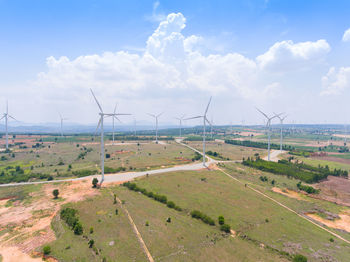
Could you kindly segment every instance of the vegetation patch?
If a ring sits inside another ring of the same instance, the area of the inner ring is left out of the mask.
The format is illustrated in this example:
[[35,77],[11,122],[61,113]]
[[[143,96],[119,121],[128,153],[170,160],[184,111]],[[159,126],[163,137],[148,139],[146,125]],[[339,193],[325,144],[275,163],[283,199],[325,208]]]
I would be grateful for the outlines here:
[[[261,148],[263,149],[267,148],[268,144],[267,143],[254,141],[246,140],[241,141],[239,140],[231,140],[227,139],[226,141],[225,139],[225,143],[235,145],[248,147]],[[294,147],[290,145],[283,145],[282,148],[284,150],[294,150]],[[270,144],[270,148],[273,149],[279,150],[280,149],[280,145],[276,144]]]

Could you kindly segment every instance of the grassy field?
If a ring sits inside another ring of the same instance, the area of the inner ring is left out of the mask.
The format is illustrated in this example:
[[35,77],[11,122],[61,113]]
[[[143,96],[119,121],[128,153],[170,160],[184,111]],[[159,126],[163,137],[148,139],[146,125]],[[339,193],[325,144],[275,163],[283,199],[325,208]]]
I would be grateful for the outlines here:
[[[267,150],[257,148],[253,148],[233,145],[223,143],[215,142],[211,142],[211,141],[206,143],[206,151],[210,151],[219,153],[224,159],[229,158],[229,160],[237,160],[241,161],[244,158],[255,156],[253,155],[257,153],[261,155],[259,156],[264,156],[267,154]],[[188,142],[188,145],[192,146],[198,150],[202,151],[202,142]]]
[[[183,211],[175,211],[156,201],[124,187],[119,186],[109,189],[121,199],[125,201],[124,205],[128,209],[146,244],[156,261],[256,261],[259,257],[260,261],[283,261],[287,257],[283,258],[279,252],[299,253],[308,257],[309,261],[323,261],[323,257],[329,260],[346,261],[350,259],[350,247],[336,238],[334,242],[330,242],[331,235],[305,220],[229,178],[219,171],[205,171],[174,172],[142,178],[136,181],[137,185],[155,193],[166,195],[171,200],[181,207]],[[119,206],[113,204],[113,198],[107,188],[103,189],[102,196],[70,205],[78,210],[85,232],[93,225],[94,229],[93,236],[87,236],[94,239],[97,247],[101,249],[100,254],[113,261],[124,254],[119,254],[118,248],[122,248],[126,253],[133,244],[132,257],[137,261],[143,261],[143,254]],[[81,261],[95,261],[96,257],[87,247],[87,240],[79,236],[74,235],[62,225],[60,229],[56,229],[59,239],[50,244],[54,255],[60,257],[64,261],[65,252],[73,252],[69,255]],[[233,237],[222,233],[217,226],[210,226],[190,217],[189,212],[195,209],[199,210],[216,220],[219,215],[223,215],[226,221],[239,236]],[[297,211],[302,209],[305,204],[312,208],[317,204],[317,200],[310,202],[306,199],[302,201],[291,199],[275,193],[270,192],[272,196],[279,200],[284,201]],[[268,191],[264,184],[257,183],[257,188]],[[109,241],[115,241],[115,246],[110,250],[108,245]],[[331,205],[327,210],[336,211],[336,206]],[[81,245],[84,252],[79,252],[79,258],[76,253]],[[115,207],[119,209],[119,216],[114,215]],[[171,217],[171,223],[166,223],[167,217]],[[229,171],[235,176],[236,171]],[[113,230],[124,230],[117,233]],[[66,251],[67,246],[71,247]]]

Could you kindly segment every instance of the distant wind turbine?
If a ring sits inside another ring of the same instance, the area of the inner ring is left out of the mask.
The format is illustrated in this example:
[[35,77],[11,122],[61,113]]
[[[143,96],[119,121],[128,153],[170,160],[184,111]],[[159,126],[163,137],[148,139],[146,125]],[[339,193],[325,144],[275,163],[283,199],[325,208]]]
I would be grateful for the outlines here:
[[179,120],[179,136],[181,139],[182,135],[182,121],[184,120],[185,114],[179,117],[175,117],[175,119]]
[[266,126],[268,137],[268,161],[270,161],[270,137],[271,129],[270,131],[271,124],[271,120],[277,117],[276,115],[275,115],[271,117],[269,117],[263,112],[257,108],[256,109],[264,116],[264,118],[265,116],[267,121]]
[[156,133],[156,143],[158,143],[158,118],[165,112],[163,112],[157,115],[151,114],[147,114],[155,118],[155,123],[156,131],[155,129]]
[[8,114],[8,100],[6,103],[6,111],[3,115],[3,116],[0,120],[1,120],[5,118],[5,122],[6,136],[6,150],[8,150],[8,122],[9,118],[11,118],[16,121],[19,121],[15,119],[15,118]]
[[59,112],[60,119],[60,123],[61,133],[61,137],[63,137],[63,121],[66,120],[67,120],[67,118],[63,118],[61,114]]
[[207,118],[207,114],[212,97],[210,97],[209,101],[205,110],[204,115],[198,116],[193,117],[184,119],[184,120],[188,120],[192,119],[201,118],[203,119],[203,166],[206,167],[205,162],[205,152],[206,134],[206,124],[207,122],[210,126],[211,124]]
[[281,116],[283,113],[278,114],[274,113],[276,117],[280,120],[280,126],[281,124],[280,131],[280,151],[282,151],[283,145],[283,123],[284,119],[289,115],[286,115],[282,117]]
[[122,123],[120,119],[116,116],[119,115],[132,115],[127,113],[121,114],[116,114],[117,105],[116,103],[114,110],[114,114],[113,112],[114,116],[112,118],[112,124],[113,128],[112,137],[113,143],[115,140],[115,119],[116,119],[121,123]]
[[90,90],[100,110],[99,117],[100,115],[100,117],[95,133],[95,135],[100,126],[101,144],[101,150],[100,154],[101,160],[101,174],[102,178],[101,179],[100,184],[101,186],[104,180],[104,160],[105,156],[104,147],[104,128],[103,124],[105,116],[106,117],[116,117],[119,115],[123,115],[125,114],[108,113],[104,113],[102,108],[96,97],[93,92],[91,88]]

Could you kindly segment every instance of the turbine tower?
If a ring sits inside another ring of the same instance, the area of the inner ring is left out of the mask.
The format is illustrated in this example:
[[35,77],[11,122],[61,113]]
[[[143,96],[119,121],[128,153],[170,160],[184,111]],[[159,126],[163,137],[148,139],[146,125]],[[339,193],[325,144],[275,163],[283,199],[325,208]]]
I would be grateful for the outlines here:
[[283,123],[284,119],[289,115],[286,115],[282,117],[281,116],[283,113],[278,114],[274,113],[275,115],[280,121],[281,128],[280,129],[280,151],[282,151],[283,143]]
[[182,121],[184,120],[185,114],[179,117],[175,117],[175,119],[179,120],[179,136],[181,139],[182,135]]
[[156,133],[156,142],[158,145],[158,118],[165,112],[163,112],[157,115],[151,114],[147,114],[155,118],[156,130],[155,129]]
[[116,114],[117,104],[116,104],[114,109],[114,113],[113,113],[114,115],[112,119],[112,124],[113,128],[112,139],[114,144],[115,138],[115,119],[116,119],[121,123],[122,123],[120,119],[116,116],[119,115],[132,115],[130,114],[125,113],[123,114]]
[[66,120],[67,120],[67,118],[63,118],[61,114],[59,112],[60,119],[60,123],[61,133],[61,137],[63,137],[63,121]]
[[271,120],[277,117],[276,115],[275,115],[271,117],[269,117],[263,112],[257,108],[256,108],[266,119],[267,120],[266,125],[267,132],[268,136],[268,161],[270,161],[270,132]]
[[96,97],[93,92],[91,88],[90,90],[100,110],[99,117],[100,115],[100,118],[95,132],[95,134],[100,126],[101,144],[101,151],[100,155],[101,159],[101,174],[102,178],[101,179],[100,184],[101,186],[104,180],[104,160],[105,156],[104,151],[104,128],[103,124],[105,116],[106,117],[116,117],[119,115],[123,115],[125,114],[108,113],[104,113],[102,108]]
[[204,115],[198,116],[193,117],[184,119],[184,120],[188,120],[192,119],[201,118],[203,119],[203,166],[206,167],[205,162],[205,152],[206,134],[206,124],[207,122],[210,126],[211,124],[207,118],[207,114],[212,97],[210,97],[209,101],[205,110]]
[[8,122],[9,118],[11,118],[16,121],[18,121],[15,118],[8,114],[8,100],[6,103],[6,111],[3,115],[3,116],[0,120],[4,119],[5,117],[5,122],[6,138],[6,152],[8,149]]

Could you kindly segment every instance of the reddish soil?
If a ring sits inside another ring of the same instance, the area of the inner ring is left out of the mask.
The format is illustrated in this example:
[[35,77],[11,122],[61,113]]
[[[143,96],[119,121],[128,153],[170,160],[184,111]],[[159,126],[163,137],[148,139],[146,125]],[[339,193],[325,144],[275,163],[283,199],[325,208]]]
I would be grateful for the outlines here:
[[[0,253],[3,257],[4,261],[41,261],[41,259],[33,259],[28,255],[44,244],[55,239],[55,235],[50,226],[52,219],[60,209],[61,205],[69,202],[73,202],[82,200],[89,196],[97,195],[100,191],[92,189],[90,181],[79,181],[63,183],[56,185],[51,184],[43,185],[40,191],[32,193],[32,200],[29,204],[18,201],[17,205],[13,205],[9,207],[5,207],[6,200],[0,201],[0,228],[6,228],[10,227],[12,229],[10,233],[5,234],[0,237]],[[59,189],[61,199],[54,201],[52,194],[53,189]]]
[[318,198],[336,203],[341,205],[350,206],[350,181],[349,179],[331,176],[328,176],[328,179],[322,182],[315,184],[315,188],[317,188],[321,190],[319,194],[315,195],[311,195],[313,196],[311,197]]
[[307,200],[303,198],[302,199],[301,194],[291,190],[285,189],[282,190],[282,189],[275,187],[274,188],[273,186],[272,191],[289,197],[292,198],[300,200]]
[[330,220],[322,218],[315,214],[311,213],[307,214],[306,215],[315,220],[331,228],[340,229],[345,231],[350,232],[350,216],[348,213],[340,214],[339,215],[340,219]]

